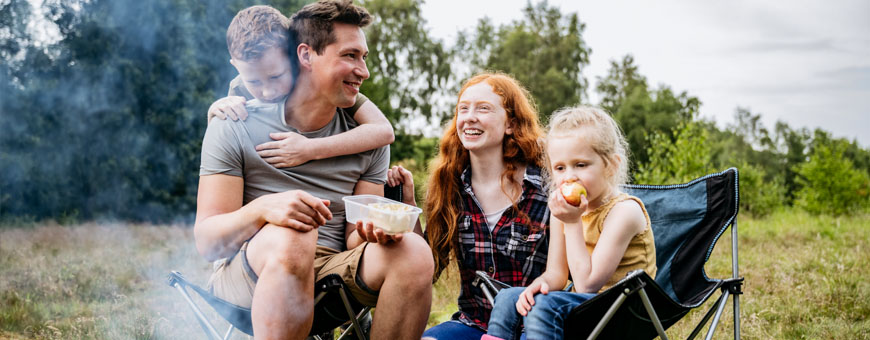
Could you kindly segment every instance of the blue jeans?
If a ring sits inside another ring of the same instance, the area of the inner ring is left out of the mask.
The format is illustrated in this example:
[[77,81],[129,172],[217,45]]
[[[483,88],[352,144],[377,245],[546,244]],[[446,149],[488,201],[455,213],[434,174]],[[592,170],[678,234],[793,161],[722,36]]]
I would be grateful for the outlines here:
[[427,337],[439,340],[480,340],[484,333],[483,331],[477,328],[466,325],[458,321],[450,320],[437,325],[430,328],[425,331],[422,336],[423,338]]
[[535,303],[528,315],[523,318],[517,311],[515,305],[525,287],[514,287],[501,290],[496,297],[494,306],[489,323],[488,334],[503,339],[519,339],[521,324],[525,325],[525,334],[527,339],[531,340],[554,339],[562,339],[564,335],[564,322],[570,310],[596,295],[591,293],[574,293],[562,291],[552,291],[547,294],[539,294],[535,296]]

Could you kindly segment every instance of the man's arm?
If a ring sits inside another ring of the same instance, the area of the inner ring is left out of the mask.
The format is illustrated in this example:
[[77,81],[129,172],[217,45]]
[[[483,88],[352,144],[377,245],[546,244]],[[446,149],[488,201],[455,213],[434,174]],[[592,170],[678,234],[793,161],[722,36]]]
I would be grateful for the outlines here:
[[355,114],[354,118],[360,125],[348,131],[328,137],[310,139],[294,132],[276,133],[269,134],[275,141],[261,144],[256,147],[258,154],[269,163],[278,168],[292,167],[308,161],[359,153],[391,144],[395,138],[392,126],[377,106],[367,99],[359,108]]
[[250,205],[246,207],[242,206],[244,184],[243,178],[229,175],[215,174],[200,177],[197,199],[196,221],[194,227],[194,232],[196,247],[200,254],[210,261],[230,256],[241,247],[243,242],[251,237],[262,227],[263,223],[257,214],[253,212]]
[[244,183],[242,177],[217,174],[200,177],[197,201],[197,212],[194,233],[197,249],[207,260],[212,261],[232,255],[239,249],[244,241],[250,239],[263,226],[268,223],[291,228],[301,231],[311,231],[333,217],[327,207],[329,202],[318,199],[303,191],[296,190],[262,196],[243,206],[243,197]]

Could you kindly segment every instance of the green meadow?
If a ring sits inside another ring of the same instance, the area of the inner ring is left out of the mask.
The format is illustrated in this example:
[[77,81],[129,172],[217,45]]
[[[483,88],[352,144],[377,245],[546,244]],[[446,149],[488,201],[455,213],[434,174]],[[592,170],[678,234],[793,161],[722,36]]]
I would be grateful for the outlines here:
[[[169,270],[179,270],[196,283],[205,284],[211,267],[194,250],[191,227],[121,224],[86,224],[73,226],[46,225],[6,226],[0,231],[0,339],[188,339],[205,338],[191,312],[179,296],[164,281]],[[797,210],[778,211],[763,219],[742,217],[738,220],[741,275],[746,278],[741,304],[743,339],[870,339],[870,269],[870,219],[865,215],[844,218],[816,217]],[[458,276],[454,270],[436,284],[430,325],[446,320],[456,308]],[[708,277],[725,277],[731,274],[730,232],[725,232],[707,266]],[[712,303],[713,299],[695,311],[666,331],[672,339],[685,339]],[[731,306],[730,302],[714,339],[732,339]]]

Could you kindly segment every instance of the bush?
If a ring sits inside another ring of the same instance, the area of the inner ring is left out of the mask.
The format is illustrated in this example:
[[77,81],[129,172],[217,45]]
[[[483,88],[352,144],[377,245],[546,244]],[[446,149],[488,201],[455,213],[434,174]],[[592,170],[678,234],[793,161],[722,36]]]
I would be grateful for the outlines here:
[[680,124],[673,132],[673,138],[668,134],[656,133],[649,137],[649,146],[647,150],[649,157],[649,163],[639,165],[635,183],[650,184],[668,184],[683,183],[711,172],[711,152],[708,143],[708,132],[698,122],[689,122]]
[[863,171],[856,169],[852,161],[844,156],[846,145],[841,141],[831,141],[816,146],[810,156],[809,161],[796,167],[795,171],[798,175],[797,181],[800,187],[796,196],[796,205],[811,213],[820,214],[830,214],[836,216],[853,214],[867,207],[870,194],[870,175]]
[[772,178],[760,167],[746,163],[743,163],[739,168],[739,182],[740,206],[741,212],[747,212],[756,217],[761,217],[766,216],[782,206],[785,199],[785,187],[782,178],[776,177]]

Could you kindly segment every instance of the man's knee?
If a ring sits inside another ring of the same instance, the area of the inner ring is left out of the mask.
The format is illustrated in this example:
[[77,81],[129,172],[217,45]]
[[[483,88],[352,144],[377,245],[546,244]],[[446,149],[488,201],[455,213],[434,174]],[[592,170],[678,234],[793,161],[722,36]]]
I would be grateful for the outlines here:
[[407,274],[421,277],[431,284],[431,279],[434,272],[434,261],[429,247],[426,241],[419,235],[412,233],[407,233],[399,244],[402,247],[398,247],[394,260],[400,264],[400,268],[405,271],[411,271]]
[[315,255],[317,236],[316,231],[301,232],[288,228],[266,225],[249,243],[247,252],[249,261],[257,274],[267,267],[281,268],[292,274],[301,275],[307,275],[311,272]]

